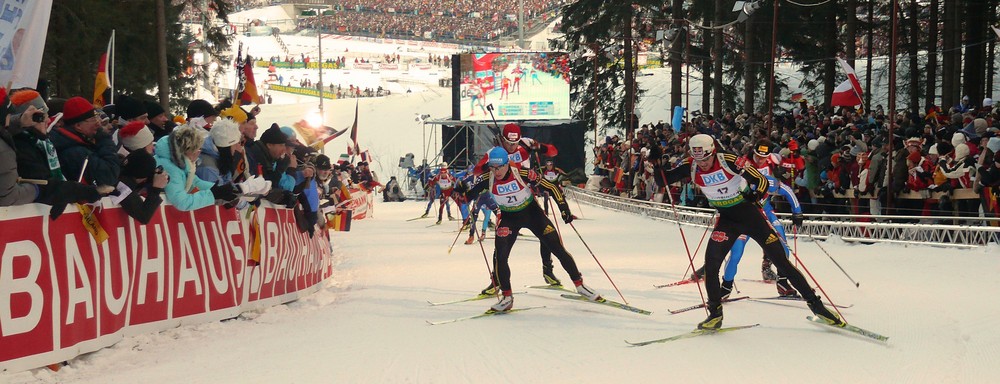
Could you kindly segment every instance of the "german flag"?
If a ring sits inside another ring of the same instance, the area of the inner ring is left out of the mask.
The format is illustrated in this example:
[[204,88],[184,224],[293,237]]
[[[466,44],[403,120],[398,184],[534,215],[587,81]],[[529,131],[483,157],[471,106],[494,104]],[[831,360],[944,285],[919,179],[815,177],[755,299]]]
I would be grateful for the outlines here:
[[101,55],[98,63],[98,67],[95,82],[93,98],[93,105],[97,108],[103,108],[108,102],[105,97],[105,94],[111,86],[110,79],[108,72],[109,66],[109,58],[113,57],[112,54],[114,47],[114,34],[112,34],[108,44],[107,51]]
[[344,210],[334,213],[326,213],[327,223],[327,227],[329,230],[340,231],[350,231],[350,229],[352,218],[352,210]]

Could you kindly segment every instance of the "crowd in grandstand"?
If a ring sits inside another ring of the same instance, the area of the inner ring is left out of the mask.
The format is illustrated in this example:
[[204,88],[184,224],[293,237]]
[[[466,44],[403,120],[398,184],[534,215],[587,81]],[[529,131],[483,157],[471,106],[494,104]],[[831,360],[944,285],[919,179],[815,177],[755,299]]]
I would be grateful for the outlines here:
[[159,104],[126,96],[115,97],[116,104],[98,108],[82,97],[46,100],[33,89],[15,89],[9,95],[0,87],[0,121],[6,121],[0,132],[0,206],[36,203],[51,205],[50,217],[60,217],[67,205],[94,203],[107,196],[137,221],[147,223],[165,199],[179,211],[193,210],[212,205],[241,209],[264,200],[303,212],[298,216],[300,229],[311,234],[325,226],[323,211],[351,198],[348,187],[355,184],[369,192],[380,184],[363,161],[356,169],[347,162],[334,167],[329,158],[298,140],[296,129],[272,124],[258,138],[257,107],[248,110],[225,101],[215,107],[204,100],[195,100],[187,106],[186,115],[171,119]]
[[[750,156],[750,150],[764,143],[778,161],[776,179],[793,187],[807,214],[859,214],[917,216],[932,216],[999,217],[997,198],[1000,186],[1000,115],[988,97],[979,108],[966,99],[946,112],[935,106],[926,113],[901,112],[887,115],[881,106],[868,113],[858,114],[848,109],[822,110],[803,102],[790,113],[777,114],[772,129],[767,133],[767,115],[727,113],[722,116],[698,115],[687,121],[677,130],[662,122],[636,127],[634,135],[623,138],[607,137],[602,145],[595,147],[595,174],[610,176],[603,183],[603,190],[640,199],[664,201],[664,188],[658,181],[660,169],[669,169],[687,158],[686,139],[697,133],[711,134],[717,141],[718,147],[736,154]],[[690,183],[670,186],[675,201],[688,206],[703,206],[705,201]],[[894,118],[896,123],[892,138],[888,134],[888,118]],[[893,153],[889,164],[890,140]]]
[[[299,18],[298,23],[299,29],[319,29],[326,32],[368,36],[419,39],[433,39],[437,41],[491,41],[517,31],[517,0],[485,1],[410,0],[398,1],[374,0],[343,0],[335,2],[335,14]],[[563,1],[553,0],[523,0],[524,14],[526,28],[533,26],[537,20],[560,6]]]

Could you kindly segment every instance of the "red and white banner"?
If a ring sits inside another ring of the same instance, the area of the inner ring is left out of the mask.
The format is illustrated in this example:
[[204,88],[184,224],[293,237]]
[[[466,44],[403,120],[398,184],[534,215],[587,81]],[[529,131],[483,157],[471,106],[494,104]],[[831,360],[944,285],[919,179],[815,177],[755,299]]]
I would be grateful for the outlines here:
[[371,63],[356,63],[352,65],[354,69],[364,69],[369,70],[373,69],[373,64]]
[[345,204],[344,209],[353,211],[353,219],[359,220],[367,217],[373,202],[370,198],[370,193],[362,189],[353,187],[349,189],[352,198]]
[[379,68],[385,70],[398,70],[399,68],[398,64],[392,63],[394,64],[390,64],[382,63],[384,64],[379,64]]
[[126,336],[234,317],[245,311],[267,307],[294,300],[318,289],[320,283],[332,275],[331,249],[327,231],[320,231],[314,239],[298,231],[292,210],[261,206],[260,210],[262,247],[260,265],[248,266],[249,222],[242,220],[239,211],[212,206],[186,213],[164,205],[146,226],[130,218],[121,208],[108,207],[95,214],[111,238],[98,246],[83,226],[79,213],[67,213],[54,221],[48,219],[48,206],[32,205],[0,208],[0,300],[0,370],[19,371],[52,364],[114,344]]

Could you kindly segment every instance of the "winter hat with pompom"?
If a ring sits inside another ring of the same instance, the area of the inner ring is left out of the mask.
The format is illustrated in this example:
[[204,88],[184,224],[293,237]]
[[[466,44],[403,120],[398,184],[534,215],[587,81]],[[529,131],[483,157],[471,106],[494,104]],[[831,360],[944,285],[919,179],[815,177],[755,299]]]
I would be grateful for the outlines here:
[[144,148],[153,142],[154,136],[152,133],[144,123],[140,121],[132,121],[125,125],[119,132],[119,138],[124,147],[130,152]]

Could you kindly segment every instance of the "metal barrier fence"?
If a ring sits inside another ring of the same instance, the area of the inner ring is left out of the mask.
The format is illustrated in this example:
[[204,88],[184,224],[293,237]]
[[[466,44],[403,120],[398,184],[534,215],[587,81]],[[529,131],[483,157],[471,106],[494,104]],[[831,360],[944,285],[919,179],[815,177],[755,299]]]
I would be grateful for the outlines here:
[[[927,245],[958,248],[974,248],[993,243],[1000,244],[1000,218],[974,218],[978,225],[949,225],[898,223],[887,222],[890,217],[882,216],[837,215],[823,215],[824,220],[810,220],[807,214],[805,224],[798,230],[797,236],[806,238],[825,239],[837,235],[845,241],[868,243],[894,243]],[[565,192],[568,197],[592,205],[652,218],[703,228],[714,225],[716,211],[711,209],[677,206],[676,211],[668,204],[630,199],[572,187],[566,187]],[[893,220],[902,219],[927,220],[927,217],[914,216],[891,216]],[[788,214],[777,214],[787,228],[791,228]],[[949,219],[970,221],[970,218],[947,218]],[[790,238],[796,236],[789,230],[787,234]]]

